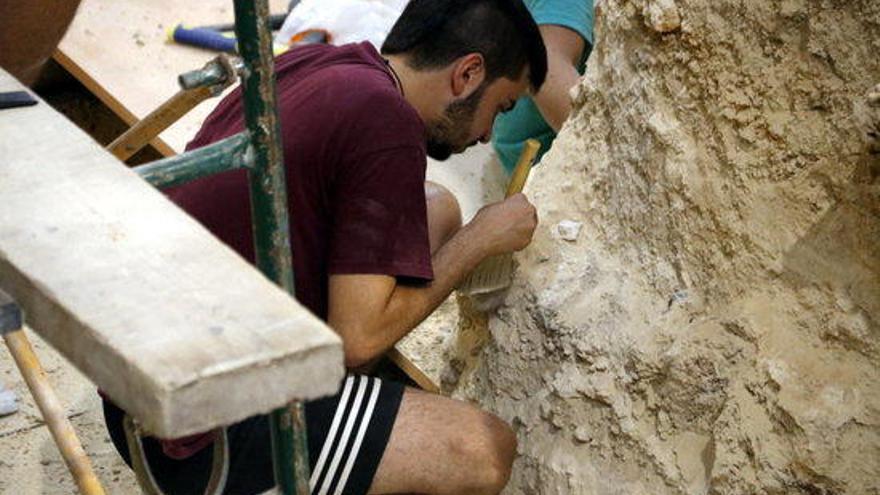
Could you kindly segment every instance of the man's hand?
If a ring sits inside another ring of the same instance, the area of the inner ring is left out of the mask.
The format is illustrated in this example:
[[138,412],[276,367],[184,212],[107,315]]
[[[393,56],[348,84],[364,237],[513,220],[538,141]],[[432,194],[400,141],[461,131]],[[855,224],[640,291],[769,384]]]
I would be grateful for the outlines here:
[[475,267],[487,256],[521,250],[529,244],[537,224],[536,210],[524,195],[517,194],[505,200],[484,207],[469,224],[463,227],[433,255],[434,280],[428,285],[399,285],[393,276],[368,274],[334,275],[329,276],[329,301],[328,324],[343,337],[347,368],[358,368],[377,358],[428,316]]
[[503,201],[485,206],[476,215],[468,227],[474,230],[475,234],[482,239],[488,256],[522,250],[530,243],[538,222],[536,209],[523,194],[518,193]]

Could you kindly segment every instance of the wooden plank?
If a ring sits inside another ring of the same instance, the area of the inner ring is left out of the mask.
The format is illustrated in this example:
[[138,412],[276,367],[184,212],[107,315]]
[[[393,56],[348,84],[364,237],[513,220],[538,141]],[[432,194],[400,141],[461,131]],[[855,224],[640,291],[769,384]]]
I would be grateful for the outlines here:
[[[102,86],[86,71],[65,53],[57,49],[52,57],[76,79],[79,81],[126,124],[130,127],[141,119],[138,117]],[[178,153],[160,137],[156,137],[148,143],[153,146],[161,155],[168,157]]]
[[423,390],[433,393],[440,393],[441,389],[438,383],[430,377],[409,357],[401,349],[394,347],[389,350],[386,355],[393,363],[419,386]]
[[[24,309],[26,322],[150,431],[165,438],[202,431],[274,409],[294,399],[311,399],[334,392],[344,375],[341,341],[331,330],[97,144],[42,101],[37,106],[0,111],[0,259],[0,283]],[[5,72],[0,70],[0,91],[24,89]]]
[[[147,115],[178,90],[177,76],[181,73],[200,68],[217,54],[210,51],[166,42],[166,29],[180,22],[197,25],[231,22],[234,18],[231,0],[203,0],[188,2],[172,0],[83,0],[77,13],[54,58],[127,123],[131,124]],[[161,134],[154,146],[166,156],[181,152],[219,100],[213,99],[201,104]],[[288,0],[269,0],[271,12],[281,13],[286,10]]]

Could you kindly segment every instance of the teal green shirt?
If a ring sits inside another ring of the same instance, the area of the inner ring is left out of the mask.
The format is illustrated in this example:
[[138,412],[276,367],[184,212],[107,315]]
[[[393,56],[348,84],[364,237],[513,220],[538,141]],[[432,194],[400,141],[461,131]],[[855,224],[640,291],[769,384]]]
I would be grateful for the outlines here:
[[[512,172],[525,141],[530,138],[538,139],[542,146],[538,157],[549,149],[556,135],[552,128],[547,124],[531,97],[526,96],[519,99],[513,109],[509,112],[499,115],[494,124],[492,142],[502,164],[508,173]],[[538,25],[558,25],[571,29],[581,35],[586,42],[585,49],[578,67],[578,72],[583,75],[587,58],[593,44],[593,0],[523,0]]]

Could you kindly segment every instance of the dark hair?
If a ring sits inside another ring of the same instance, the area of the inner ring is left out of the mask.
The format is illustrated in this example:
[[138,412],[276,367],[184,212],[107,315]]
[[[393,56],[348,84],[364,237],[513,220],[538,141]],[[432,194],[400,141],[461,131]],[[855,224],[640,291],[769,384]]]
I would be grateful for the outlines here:
[[408,65],[418,70],[444,67],[464,55],[476,52],[483,55],[486,65],[487,83],[503,76],[514,81],[521,76],[525,67],[529,66],[529,79],[532,87],[536,93],[545,80],[547,69],[546,50],[539,30],[534,20],[521,0],[411,0],[391,30],[380,51],[386,55],[406,54]]

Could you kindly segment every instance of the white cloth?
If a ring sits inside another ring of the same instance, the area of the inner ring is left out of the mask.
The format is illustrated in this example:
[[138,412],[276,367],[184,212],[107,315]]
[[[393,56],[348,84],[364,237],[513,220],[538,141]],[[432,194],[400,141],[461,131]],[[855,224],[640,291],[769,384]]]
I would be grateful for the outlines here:
[[276,35],[275,42],[286,46],[292,36],[309,29],[324,29],[332,35],[331,44],[338,45],[369,40],[378,49],[409,0],[301,0],[288,15],[282,27]]

